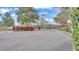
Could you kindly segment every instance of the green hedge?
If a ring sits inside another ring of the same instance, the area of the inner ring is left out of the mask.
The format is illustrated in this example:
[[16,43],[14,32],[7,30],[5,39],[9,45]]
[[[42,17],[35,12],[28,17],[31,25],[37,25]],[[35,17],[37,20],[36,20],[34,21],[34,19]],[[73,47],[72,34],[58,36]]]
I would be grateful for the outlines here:
[[74,44],[74,49],[78,51],[79,51],[79,8],[73,8],[72,11],[71,17],[73,29],[72,34],[73,32],[73,36],[74,42],[73,41]]

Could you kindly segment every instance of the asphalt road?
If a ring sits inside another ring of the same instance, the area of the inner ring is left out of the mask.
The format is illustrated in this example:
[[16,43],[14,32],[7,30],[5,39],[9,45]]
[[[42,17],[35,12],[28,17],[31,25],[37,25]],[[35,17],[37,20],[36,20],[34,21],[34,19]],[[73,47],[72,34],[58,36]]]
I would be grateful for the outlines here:
[[66,34],[58,30],[43,30],[39,31],[33,31],[19,32],[4,32],[0,33],[0,51],[72,51],[73,50],[72,45],[72,38]]

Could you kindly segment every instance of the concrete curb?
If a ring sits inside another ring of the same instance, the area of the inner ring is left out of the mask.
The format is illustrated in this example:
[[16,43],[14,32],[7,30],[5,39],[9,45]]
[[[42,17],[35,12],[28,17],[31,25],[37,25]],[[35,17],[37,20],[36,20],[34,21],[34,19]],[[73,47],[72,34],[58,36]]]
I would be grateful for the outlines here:
[[14,31],[3,31],[1,32],[0,33],[12,33]]
[[70,37],[74,36],[72,34],[68,32],[62,31],[64,33],[70,36]]

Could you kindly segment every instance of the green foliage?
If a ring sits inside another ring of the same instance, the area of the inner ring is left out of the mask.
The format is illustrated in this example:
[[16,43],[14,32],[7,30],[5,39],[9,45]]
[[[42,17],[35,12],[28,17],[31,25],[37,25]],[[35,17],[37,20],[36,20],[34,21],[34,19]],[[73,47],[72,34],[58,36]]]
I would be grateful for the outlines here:
[[2,27],[4,25],[2,20],[1,22],[0,20],[0,27]]
[[19,23],[22,24],[30,24],[32,22],[36,22],[37,19],[38,21],[38,17],[35,12],[33,8],[31,7],[23,7],[19,8],[19,11],[17,12],[18,18],[17,18]]
[[65,24],[66,21],[69,20],[69,8],[67,7],[64,7],[60,8],[61,12],[54,18],[56,23],[57,22],[58,22],[62,24],[62,25]]
[[8,26],[7,27],[14,25],[14,21],[11,17],[9,13],[7,13],[9,12],[5,13],[5,17],[3,17],[3,22],[4,26]]
[[79,51],[79,20],[78,22],[79,16],[78,17],[79,13],[79,8],[73,8],[71,16],[72,20],[73,31],[72,34],[73,32],[74,44],[75,50]]

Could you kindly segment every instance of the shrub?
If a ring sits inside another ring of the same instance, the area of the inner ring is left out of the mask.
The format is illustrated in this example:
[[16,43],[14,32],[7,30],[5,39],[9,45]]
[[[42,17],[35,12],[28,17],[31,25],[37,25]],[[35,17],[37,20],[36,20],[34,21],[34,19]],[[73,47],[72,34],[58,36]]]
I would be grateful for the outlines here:
[[34,31],[34,27],[32,26],[13,26],[13,31]]
[[79,17],[78,14],[79,16],[79,8],[74,8],[72,11],[72,12],[71,16],[72,20],[73,32],[71,33],[73,33],[74,45],[75,50],[79,51],[79,19],[78,21]]

